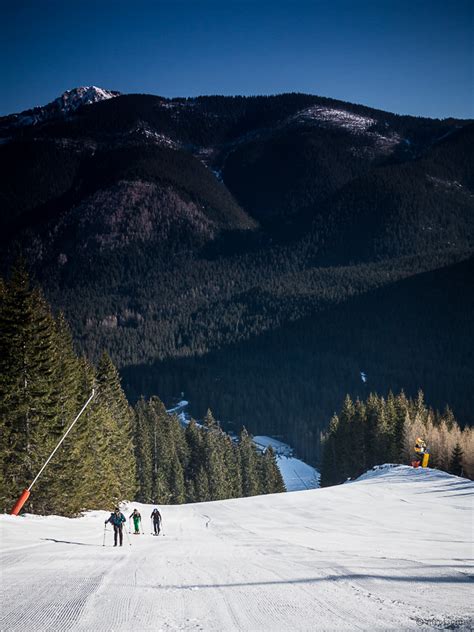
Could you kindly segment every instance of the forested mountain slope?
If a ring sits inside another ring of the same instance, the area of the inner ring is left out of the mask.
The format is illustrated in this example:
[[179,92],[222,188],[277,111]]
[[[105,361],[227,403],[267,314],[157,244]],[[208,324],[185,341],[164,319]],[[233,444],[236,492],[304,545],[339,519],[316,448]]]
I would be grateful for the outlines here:
[[[474,238],[473,122],[450,119],[438,120],[401,116],[313,95],[289,94],[270,97],[202,97],[190,99],[169,99],[148,95],[120,95],[105,91],[96,103],[37,111],[0,119],[0,185],[2,265],[6,271],[21,252],[55,306],[65,311],[78,346],[93,358],[105,347],[124,373],[132,395],[141,389],[164,396],[189,388],[200,407],[199,382],[218,415],[245,422],[255,430],[269,431],[271,415],[280,433],[316,437],[348,385],[353,393],[357,376],[339,382],[346,341],[376,346],[377,335],[384,349],[377,389],[422,387],[442,407],[446,399],[466,422],[471,403],[463,371],[457,388],[444,389],[444,369],[433,365],[433,343],[417,344],[417,370],[400,357],[400,345],[391,342],[414,330],[396,315],[415,300],[409,320],[416,322],[415,312],[425,307],[434,317],[436,335],[444,350],[445,363],[455,373],[473,334],[471,325],[451,331],[448,345],[444,316],[438,319],[429,302],[439,277],[421,274],[450,267],[472,255]],[[237,367],[238,399],[227,388],[209,398],[209,388],[184,372],[178,379],[170,363],[176,358],[198,358],[210,353]],[[321,390],[308,387],[307,400],[292,399],[285,385],[302,376],[289,359],[330,339],[335,341],[328,352],[335,367],[333,374],[318,354],[318,378],[307,378]],[[380,305],[377,292],[387,286],[392,335],[387,346],[384,315],[374,332],[352,333],[354,309],[360,324],[373,321]],[[453,318],[472,316],[467,265],[461,271],[466,293]],[[244,374],[249,363],[259,365],[263,356],[268,369],[251,385]],[[289,338],[285,353],[274,342]],[[317,411],[314,415],[302,401],[310,401]],[[363,346],[353,354],[365,356]]]
[[[183,390],[195,414],[203,416],[208,404],[231,430],[245,424],[252,433],[262,432],[287,438],[303,458],[314,461],[319,454],[320,433],[326,426],[331,416],[340,406],[346,393],[364,398],[371,392],[405,391],[414,397],[422,387],[428,403],[442,411],[449,402],[461,423],[473,424],[474,395],[470,386],[474,381],[474,337],[472,331],[472,320],[474,313],[474,257],[466,261],[414,276],[346,301],[259,337],[200,357],[124,367],[124,387],[134,398],[141,393],[150,394],[158,390],[166,400]],[[362,382],[360,372],[367,374],[367,383]]]

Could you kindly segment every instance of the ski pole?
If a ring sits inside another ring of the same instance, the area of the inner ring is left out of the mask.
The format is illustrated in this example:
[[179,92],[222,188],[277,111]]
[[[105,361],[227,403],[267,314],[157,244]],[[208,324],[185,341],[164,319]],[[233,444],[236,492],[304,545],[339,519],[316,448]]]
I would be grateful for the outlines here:
[[129,546],[132,546],[127,530],[125,528],[125,534],[126,532],[127,539],[129,543]]
[[104,527],[103,544],[104,547],[105,545],[105,541],[107,529],[107,525],[105,523]]

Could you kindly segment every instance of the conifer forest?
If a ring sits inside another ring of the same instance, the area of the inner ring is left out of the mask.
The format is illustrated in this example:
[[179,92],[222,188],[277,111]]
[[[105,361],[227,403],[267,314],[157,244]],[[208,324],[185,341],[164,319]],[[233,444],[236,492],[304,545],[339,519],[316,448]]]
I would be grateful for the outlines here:
[[99,508],[107,509],[125,499],[154,503],[177,504],[285,491],[284,485],[271,446],[263,454],[258,451],[244,428],[236,442],[223,432],[209,410],[200,426],[193,421],[184,429],[176,417],[169,415],[159,398],[140,399],[133,409],[122,390],[118,371],[105,352],[94,367],[86,358],[75,353],[69,327],[62,313],[55,316],[39,288],[32,286],[24,268],[17,268],[0,286],[0,435],[0,504],[3,511],[9,511],[20,493],[31,481],[91,392],[95,387],[97,395],[39,480],[34,495],[27,505],[29,512],[73,516],[86,509]]
[[460,476],[474,479],[474,429],[469,427],[461,429],[449,407],[441,414],[427,406],[421,390],[415,399],[407,398],[403,392],[396,396],[390,392],[386,398],[371,394],[365,401],[353,400],[347,395],[339,413],[333,416],[323,440],[323,457],[321,473],[321,485],[326,486],[342,483],[351,478],[356,478],[375,465],[385,463],[401,463],[410,464],[416,457],[414,449],[418,437],[422,437],[429,447],[430,455],[429,466]]

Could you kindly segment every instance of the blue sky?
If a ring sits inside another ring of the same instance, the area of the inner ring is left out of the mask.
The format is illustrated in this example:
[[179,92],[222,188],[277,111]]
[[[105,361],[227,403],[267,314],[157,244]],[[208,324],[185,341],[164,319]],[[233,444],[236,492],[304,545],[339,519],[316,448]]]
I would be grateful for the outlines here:
[[470,0],[354,1],[345,0],[281,1],[234,0],[114,1],[2,0],[2,19],[0,29],[0,71],[2,79],[0,115],[47,103],[67,89],[81,85],[95,85],[124,92],[143,92],[169,96],[192,96],[202,94],[271,94],[293,91],[312,93],[364,104],[395,112],[436,117],[473,117],[473,19],[474,5]]

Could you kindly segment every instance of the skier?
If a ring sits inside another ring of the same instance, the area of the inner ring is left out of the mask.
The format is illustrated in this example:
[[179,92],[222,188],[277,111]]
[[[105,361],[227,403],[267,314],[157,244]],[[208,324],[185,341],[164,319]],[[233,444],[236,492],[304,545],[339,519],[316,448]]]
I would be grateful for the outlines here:
[[110,517],[105,521],[105,525],[110,522],[114,528],[114,546],[117,546],[117,540],[119,537],[120,546],[124,545],[123,544],[123,524],[126,520],[125,516],[121,513],[118,507],[116,507],[113,513],[111,513]]
[[154,535],[159,535],[160,531],[160,527],[162,519],[159,511],[156,507],[151,514],[151,518],[153,522],[154,531]]
[[140,534],[140,528],[141,516],[137,509],[134,509],[132,513],[129,518],[133,518],[134,528],[135,529],[134,534]]

